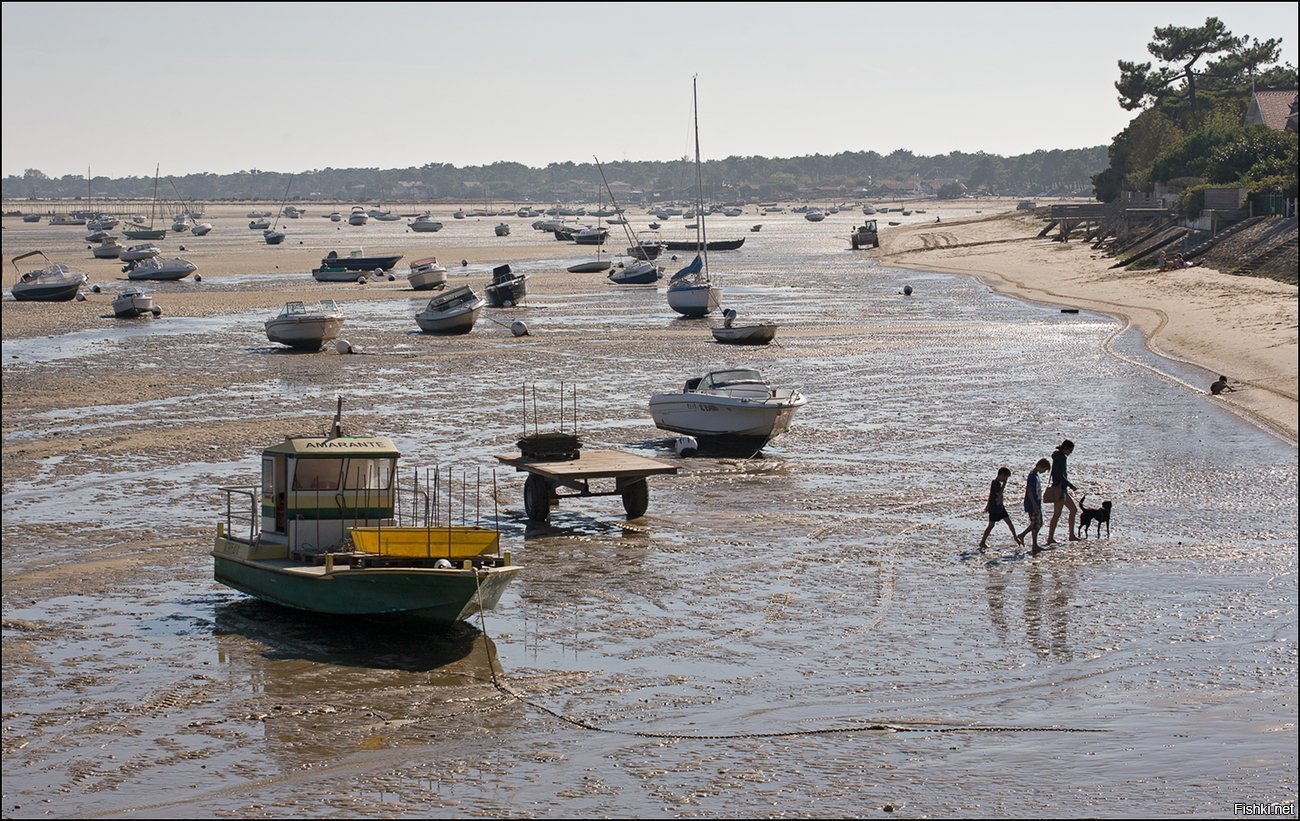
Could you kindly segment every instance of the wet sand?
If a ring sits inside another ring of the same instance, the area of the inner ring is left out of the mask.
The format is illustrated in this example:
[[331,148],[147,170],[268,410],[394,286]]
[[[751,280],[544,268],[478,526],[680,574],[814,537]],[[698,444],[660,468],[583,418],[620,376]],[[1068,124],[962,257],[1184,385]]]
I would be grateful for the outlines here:
[[[1152,356],[1140,335],[1101,307],[1076,315],[993,293],[979,279],[897,269],[847,245],[851,215],[821,223],[753,215],[710,221],[710,237],[747,236],[743,250],[710,258],[740,316],[780,322],[776,345],[740,351],[714,344],[705,321],[675,319],[655,286],[621,288],[562,269],[579,255],[517,221],[503,242],[491,235],[492,219],[420,237],[387,225],[344,244],[320,222],[298,231],[304,246],[263,247],[236,216],[202,243],[183,240],[205,279],[157,286],[162,317],[125,321],[106,317],[109,294],[126,283],[109,263],[93,270],[102,293],[59,306],[3,302],[4,814],[8,817],[318,817],[723,817],[1230,815],[1234,800],[1287,801],[1296,797],[1296,460],[1294,444],[1244,422],[1202,391],[1205,369]],[[394,437],[409,468],[443,465],[483,488],[467,508],[499,526],[524,573],[496,611],[449,636],[396,633],[290,614],[213,583],[209,552],[225,486],[256,483],[260,449],[287,434],[323,431],[341,394],[347,429]],[[653,481],[648,516],[628,522],[612,500],[565,500],[546,527],[525,523],[520,474],[492,470],[524,428],[527,385],[537,386],[543,426],[556,424],[559,391],[576,389],[583,441],[674,461],[681,473]],[[647,395],[719,365],[748,365],[810,397],[792,429],[757,459],[677,459],[647,417]],[[492,312],[465,338],[419,335],[411,316],[424,300],[400,281],[322,286],[306,273],[328,249],[358,246],[471,263],[458,276],[479,285],[505,260],[533,277],[529,305]],[[996,531],[986,554],[975,553],[988,478],[1009,463],[1014,483],[1064,436],[1077,441],[1070,474],[1091,500],[1115,499],[1114,533],[1029,558]],[[357,355],[288,353],[267,342],[261,324],[286,298],[341,300]],[[37,246],[90,255],[66,235],[5,222],[5,257]],[[928,209],[947,223],[983,215]],[[507,325],[525,320],[532,333],[516,339]]]

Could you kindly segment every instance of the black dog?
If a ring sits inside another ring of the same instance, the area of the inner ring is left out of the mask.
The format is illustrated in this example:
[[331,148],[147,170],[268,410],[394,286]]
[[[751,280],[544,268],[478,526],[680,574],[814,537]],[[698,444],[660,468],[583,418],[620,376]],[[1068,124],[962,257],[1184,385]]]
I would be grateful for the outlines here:
[[1101,508],[1089,508],[1084,505],[1085,496],[1080,496],[1079,503],[1080,519],[1079,530],[1081,537],[1087,537],[1092,525],[1096,524],[1098,538],[1101,534],[1101,525],[1105,523],[1107,539],[1110,537],[1110,523],[1112,507],[1112,501],[1103,501]]

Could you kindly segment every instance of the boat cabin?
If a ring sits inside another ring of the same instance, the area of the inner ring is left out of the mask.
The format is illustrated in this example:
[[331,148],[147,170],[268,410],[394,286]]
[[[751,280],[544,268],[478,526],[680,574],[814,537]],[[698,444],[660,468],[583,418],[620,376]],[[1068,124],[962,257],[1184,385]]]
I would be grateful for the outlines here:
[[263,451],[261,491],[261,541],[288,545],[290,555],[307,555],[340,550],[351,527],[393,525],[396,463],[400,454],[390,439],[379,437],[313,437],[292,437]]

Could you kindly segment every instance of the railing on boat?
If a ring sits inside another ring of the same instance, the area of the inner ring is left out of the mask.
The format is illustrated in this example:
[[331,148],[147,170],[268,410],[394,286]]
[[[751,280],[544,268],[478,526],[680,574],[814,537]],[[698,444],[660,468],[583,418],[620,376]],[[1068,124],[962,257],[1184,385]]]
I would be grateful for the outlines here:
[[[226,506],[224,531],[229,538],[246,541],[251,544],[255,541],[260,523],[258,507],[258,496],[261,488],[254,487],[222,487],[218,489],[226,494]],[[246,497],[248,504],[246,512],[237,511],[234,501],[235,496]],[[242,530],[247,529],[247,537],[236,536],[236,525]]]

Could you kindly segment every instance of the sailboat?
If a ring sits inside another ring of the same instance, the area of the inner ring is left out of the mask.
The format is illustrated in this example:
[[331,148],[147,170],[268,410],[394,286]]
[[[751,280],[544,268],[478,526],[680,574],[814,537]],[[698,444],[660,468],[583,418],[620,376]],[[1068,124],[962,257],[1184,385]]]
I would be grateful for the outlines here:
[[[566,270],[571,273],[579,273],[600,272],[608,270],[612,266],[612,261],[603,257],[603,237],[601,242],[595,243],[597,247],[596,259],[569,266]],[[598,191],[598,213],[603,210],[603,192]],[[603,180],[603,171],[601,171],[602,176]],[[597,164],[599,169],[599,160]]]
[[[647,258],[648,252],[629,263],[621,264],[606,275],[613,284],[652,284],[662,278],[662,270]],[[597,167],[606,190],[610,193],[612,205],[617,213],[622,213],[598,159],[594,157]],[[644,247],[635,241],[626,220],[621,223],[629,244],[628,253],[632,254],[637,248],[644,251]],[[657,257],[658,250],[656,246],[654,253]]]
[[720,308],[721,288],[712,280],[708,265],[708,247],[705,226],[705,215],[698,131],[698,99],[696,82],[693,77],[693,112],[694,116],[697,234],[697,254],[694,260],[671,277],[667,290],[667,302],[674,311],[688,317],[700,317]]
[[281,216],[284,212],[290,187],[293,176],[291,173],[286,184],[286,190],[280,208],[273,225],[263,231],[265,243],[269,245],[277,245],[282,243],[286,237],[285,233],[278,230],[278,223]]
[[154,224],[159,176],[159,169],[156,165],[155,182],[150,212],[150,221],[147,227],[137,222],[132,222],[130,227],[122,232],[126,238],[136,240],[160,240],[166,238],[166,229],[155,229]]

